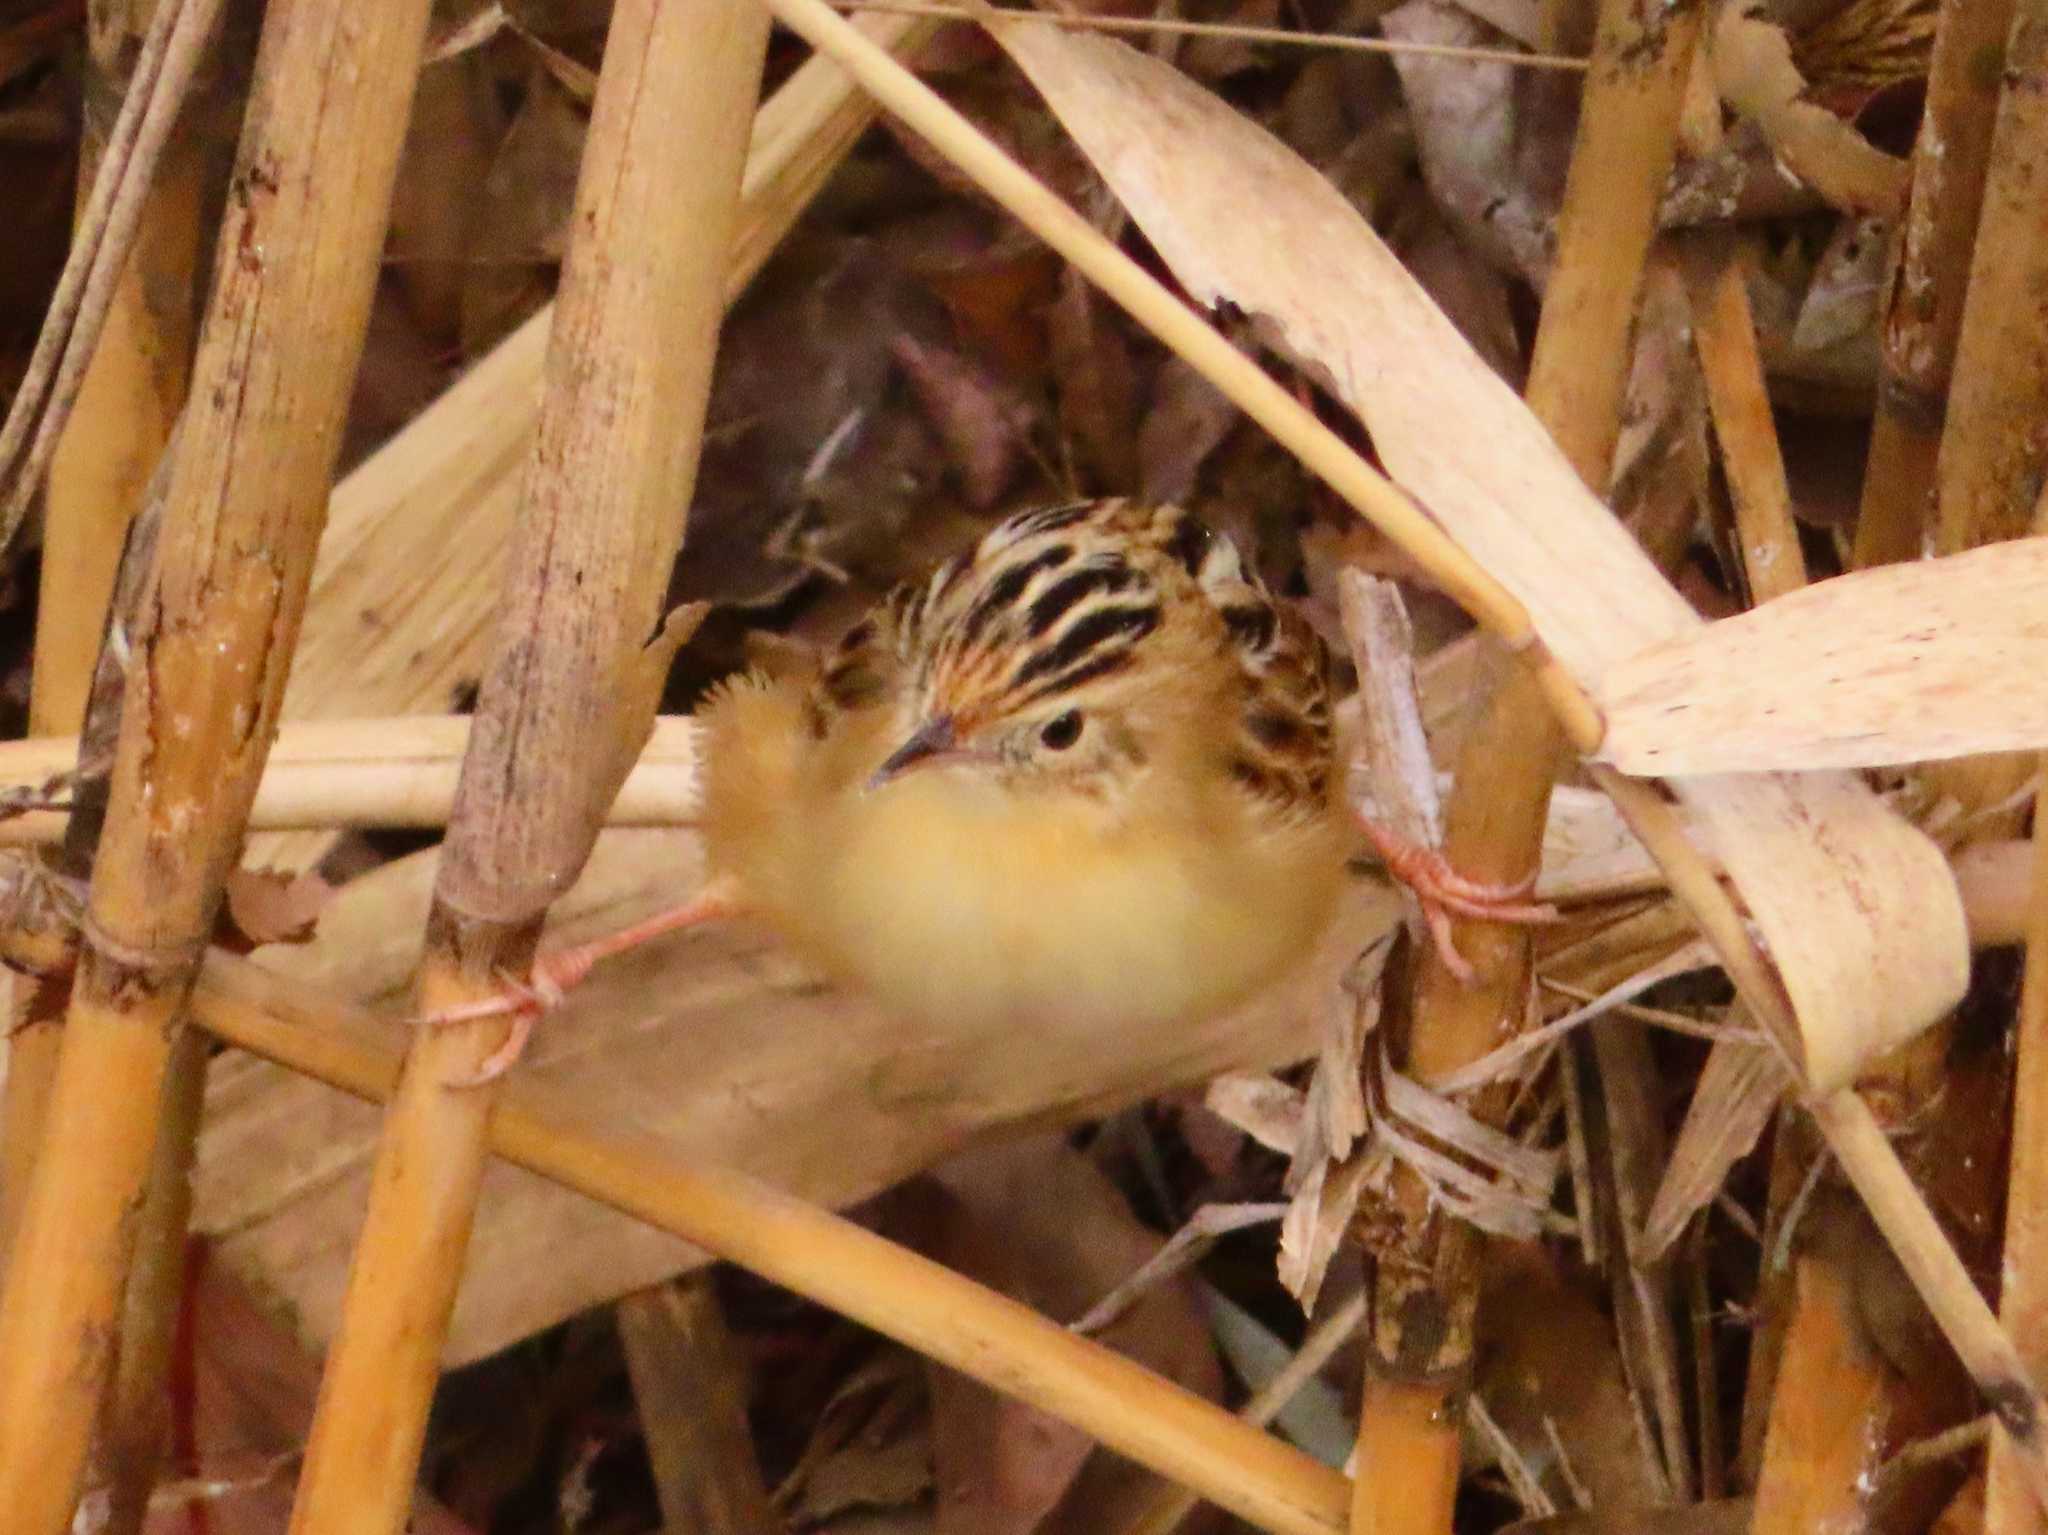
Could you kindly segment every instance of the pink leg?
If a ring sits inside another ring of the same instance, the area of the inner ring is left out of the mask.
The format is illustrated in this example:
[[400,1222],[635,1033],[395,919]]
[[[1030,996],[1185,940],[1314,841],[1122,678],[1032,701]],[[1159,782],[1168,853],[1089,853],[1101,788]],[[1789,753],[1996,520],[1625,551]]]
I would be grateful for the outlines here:
[[504,990],[495,996],[446,1008],[420,1018],[419,1023],[436,1026],[509,1015],[514,1020],[505,1042],[482,1063],[475,1074],[450,1085],[471,1087],[496,1079],[518,1059],[539,1017],[559,1006],[600,961],[636,947],[662,935],[733,916],[741,909],[734,887],[725,880],[714,880],[690,901],[662,911],[618,931],[584,943],[537,956],[527,981],[506,977]]
[[1430,932],[1445,965],[1459,981],[1469,983],[1473,978],[1472,968],[1453,945],[1451,913],[1478,920],[1502,923],[1542,924],[1562,920],[1554,905],[1525,899],[1533,889],[1536,875],[1515,883],[1487,883],[1470,879],[1453,869],[1440,851],[1407,840],[1361,814],[1356,818],[1391,874],[1417,896]]

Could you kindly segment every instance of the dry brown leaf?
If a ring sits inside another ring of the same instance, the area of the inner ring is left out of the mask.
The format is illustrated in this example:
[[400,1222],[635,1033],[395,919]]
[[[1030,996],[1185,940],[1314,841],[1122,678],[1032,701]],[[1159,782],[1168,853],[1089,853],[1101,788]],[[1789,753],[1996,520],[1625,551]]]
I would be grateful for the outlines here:
[[[1596,1278],[1575,1272],[1542,1245],[1501,1242],[1490,1247],[1478,1318],[1477,1372],[1472,1386],[1560,1504],[1570,1502],[1575,1484],[1583,1487],[1594,1507],[1639,1510],[1658,1500],[1664,1491],[1649,1471],[1613,1324]],[[1617,1532],[1635,1530],[1625,1518],[1617,1522]]]
[[1048,310],[1048,324],[1061,427],[1091,472],[1090,483],[1107,492],[1124,493],[1136,487],[1138,472],[1134,430],[1136,384],[1132,360],[1120,326],[1104,322],[1106,302],[1071,265],[1062,274],[1059,296]]
[[1632,1236],[1630,1259],[1643,1268],[1655,1265],[1688,1226],[1694,1214],[1715,1198],[1734,1163],[1752,1149],[1788,1085],[1776,1054],[1762,1044],[1720,1040],[1711,1050],[1641,1233]]
[[[1554,259],[1553,223],[1562,178],[1533,185],[1524,167],[1524,141],[1546,137],[1569,143],[1571,105],[1560,98],[1549,111],[1524,98],[1526,72],[1504,61],[1447,58],[1420,51],[1396,53],[1393,57],[1414,126],[1423,175],[1435,203],[1488,260],[1541,286]],[[1409,0],[1380,19],[1389,40],[1427,47],[1499,47],[1503,39],[1470,8],[1435,0]]]
[[1150,409],[1139,429],[1137,443],[1141,493],[1149,499],[1182,503],[1193,493],[1202,464],[1225,439],[1241,417],[1237,405],[1178,356],[1170,357],[1158,373]]
[[1749,611],[1666,641],[1614,665],[1600,679],[1596,696],[1609,723],[1599,757],[1632,774],[1710,773],[1873,766],[2048,746],[2048,696],[2040,662],[2048,641],[2048,538],[2035,536],[1942,558],[1884,566],[1823,581]]
[[315,871],[294,874],[240,867],[227,877],[225,896],[228,917],[252,948],[274,943],[303,943],[311,938],[319,915],[336,891]]
[[903,334],[890,345],[891,354],[906,374],[940,439],[969,504],[980,509],[992,508],[1009,484],[1019,464],[1026,437],[1025,414],[1000,380],[965,356]]
[[[1279,141],[1168,67],[1111,40],[990,19],[999,41],[1033,80],[1183,285],[1202,304],[1226,299],[1268,323],[1280,343],[1362,417],[1387,468],[1487,570],[1524,602],[1549,650],[1586,686],[1634,653],[1698,627],[1697,616],[1581,481],[1522,401],[1484,364],[1339,193]],[[1863,1060],[1923,1028],[1960,998],[1969,965],[1961,904],[1941,853],[1849,775],[1689,778],[1673,785],[1700,822],[1764,935],[1800,1021],[1807,1076],[1822,1089],[1845,1085]]]

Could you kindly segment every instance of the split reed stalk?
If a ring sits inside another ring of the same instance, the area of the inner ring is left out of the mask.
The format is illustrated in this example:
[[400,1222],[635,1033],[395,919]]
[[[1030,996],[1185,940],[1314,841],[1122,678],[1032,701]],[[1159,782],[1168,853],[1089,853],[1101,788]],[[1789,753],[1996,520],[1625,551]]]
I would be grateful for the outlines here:
[[[541,1083],[508,1082],[486,1132],[494,1155],[698,1245],[1000,1391],[1076,1425],[1106,1446],[1188,1487],[1275,1535],[1342,1535],[1350,1489],[1342,1475],[1157,1374],[1014,1301],[847,1221],[734,1171],[689,1163],[662,1139],[614,1122],[592,1125]],[[373,1017],[218,950],[209,956],[192,1002],[193,1017],[216,1037],[371,1102],[391,1099],[401,1068],[393,1053],[373,1042],[386,1031]]]
[[1984,191],[2013,0],[1942,0],[1928,75],[1926,103],[1913,154],[1909,199],[1897,242],[1899,249],[1881,310],[1881,368],[1854,546],[1854,563],[1860,567],[1918,558],[1934,522],[1938,460]]
[[[2048,0],[2017,0],[2010,30],[1979,220],[1937,468],[1936,553],[1954,553],[2027,533],[2048,466],[2048,242],[2040,238],[2040,189],[2048,179]],[[1935,765],[1927,770],[1928,780],[1971,812],[2005,800],[2035,768],[2033,757],[2008,754]],[[2004,834],[2012,820],[1978,827],[1978,835]]]
[[1947,423],[1940,448],[1935,548],[1940,553],[1958,552],[2027,533],[2048,461],[2048,242],[2040,238],[2040,188],[2048,177],[2048,0],[2018,0],[2005,52],[2004,88],[1999,100],[1948,401]]
[[[198,283],[206,240],[201,209],[226,174],[204,131],[172,135],[138,218],[133,252],[112,293],[105,328],[84,374],[68,425],[55,447],[45,498],[29,720],[31,735],[74,735],[81,727],[122,540],[184,400],[196,332]],[[54,1079],[61,1014],[51,1011],[17,1017],[9,1031],[9,1067],[0,1096],[0,1258],[5,1256],[17,1227]],[[129,25],[94,25],[84,88],[87,106],[80,172],[81,187],[91,187],[106,153],[108,112],[128,92],[144,18],[131,18]],[[212,127],[221,103],[194,105],[191,118]],[[80,209],[83,221],[95,206],[89,196]]]
[[1738,238],[1712,234],[1688,239],[1686,275],[1696,346],[1734,510],[1739,553],[1751,603],[1761,603],[1803,587],[1808,582],[1783,458],[1776,432],[1746,280],[1747,246]]
[[[1676,154],[1676,132],[1700,21],[1697,4],[1647,13],[1625,0],[1603,0],[1560,219],[1558,260],[1541,316],[1527,397],[1530,405],[1594,493],[1604,493],[1619,429],[1637,295],[1661,197]],[[1420,1177],[1398,1168],[1392,1197],[1405,1218],[1397,1250],[1380,1255],[1351,1526],[1360,1535],[1449,1535],[1463,1417],[1455,1403],[1468,1378],[1484,1242],[1475,1227],[1441,1216]],[[1528,674],[1517,670],[1497,692],[1463,744],[1446,817],[1445,851],[1454,868],[1483,881],[1511,883],[1526,877],[1539,862],[1551,788],[1570,743]],[[1531,946],[1527,929],[1461,920],[1454,925],[1455,943],[1476,972],[1476,984],[1460,980],[1431,952],[1416,982],[1406,1070],[1425,1082],[1473,1062],[1522,1025],[1531,978]],[[1514,1084],[1504,1082],[1477,1095],[1470,1109],[1494,1121],[1506,1112]]]
[[[423,1015],[499,992],[502,972],[525,968],[551,898],[571,885],[650,726],[671,647],[646,644],[657,629],[694,482],[750,127],[759,93],[769,23],[752,0],[621,0],[612,13],[555,311],[542,402],[493,661],[485,677],[437,882],[416,1000]],[[507,1043],[501,1019],[417,1030],[384,1126],[341,1320],[330,1351],[291,1525],[293,1535],[366,1535],[403,1529],[475,1206],[499,1084],[474,1085],[481,1068]]]
[[0,1305],[0,1505],[16,1535],[58,1535],[71,1521],[132,1241],[131,1214],[147,1182],[172,1046],[271,739],[366,325],[386,212],[427,18],[424,0],[360,9],[278,0],[267,14],[247,128],[238,155],[192,390],[169,480],[155,591],[135,632],[109,804],[48,1121]]

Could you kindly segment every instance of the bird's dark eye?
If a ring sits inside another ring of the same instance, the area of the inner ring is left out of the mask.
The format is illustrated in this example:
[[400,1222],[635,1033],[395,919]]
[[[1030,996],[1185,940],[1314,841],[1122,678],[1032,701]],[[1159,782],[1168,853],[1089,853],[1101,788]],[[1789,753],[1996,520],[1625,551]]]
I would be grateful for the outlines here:
[[1069,710],[1054,718],[1042,727],[1040,734],[1041,743],[1049,750],[1063,751],[1076,744],[1082,732],[1083,722],[1081,713],[1076,710]]

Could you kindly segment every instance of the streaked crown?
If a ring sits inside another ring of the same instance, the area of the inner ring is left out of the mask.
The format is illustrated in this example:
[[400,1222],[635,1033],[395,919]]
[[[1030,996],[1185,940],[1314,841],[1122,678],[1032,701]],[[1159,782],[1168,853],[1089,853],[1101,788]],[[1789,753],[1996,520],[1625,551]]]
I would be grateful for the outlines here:
[[1153,659],[1214,657],[1241,703],[1234,729],[1221,729],[1218,744],[1229,773],[1249,792],[1276,802],[1321,800],[1327,789],[1331,752],[1327,654],[1311,627],[1274,601],[1242,564],[1233,546],[1177,507],[1112,500],[1049,506],[1007,519],[925,581],[901,588],[847,635],[820,680],[819,719],[909,694],[926,718],[942,718],[963,730],[1049,713],[1111,693]]

